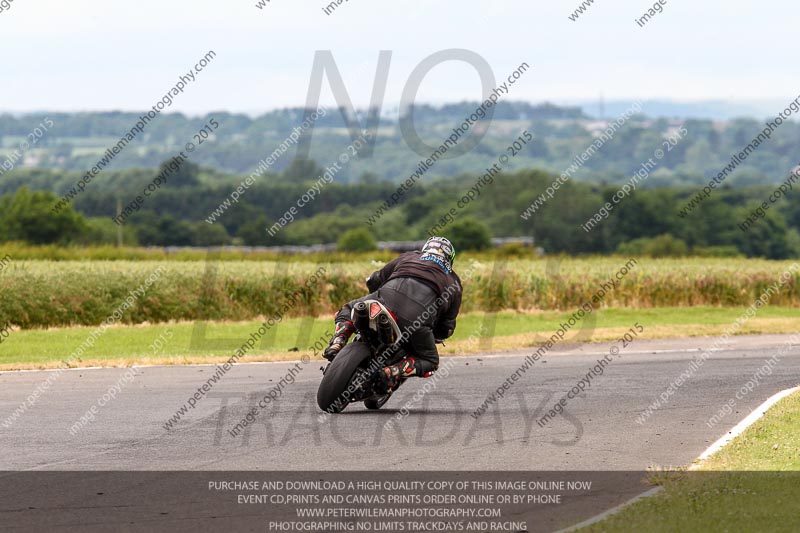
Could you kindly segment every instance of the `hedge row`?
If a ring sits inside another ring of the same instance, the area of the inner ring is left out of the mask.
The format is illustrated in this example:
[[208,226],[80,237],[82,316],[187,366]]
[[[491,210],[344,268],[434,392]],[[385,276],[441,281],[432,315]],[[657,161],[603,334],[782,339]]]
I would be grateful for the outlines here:
[[[241,320],[278,315],[293,301],[287,316],[318,315],[335,311],[343,302],[365,294],[364,278],[382,263],[366,261],[330,264],[230,261],[214,263],[157,261],[11,261],[0,273],[0,325],[10,324],[24,328],[101,324],[129,298],[130,307],[125,309],[119,322],[127,324],[154,323],[175,320]],[[600,306],[638,308],[703,305],[724,306],[748,306],[792,267],[793,263],[752,260],[683,259],[677,260],[639,259],[635,265],[626,258],[511,260],[503,262],[464,261],[457,266],[465,281],[463,311],[575,309],[600,291],[628,262],[628,271],[614,289],[605,291]],[[800,307],[800,265],[768,300],[773,305]],[[131,292],[143,287],[155,271],[160,274],[141,296],[132,297]]]

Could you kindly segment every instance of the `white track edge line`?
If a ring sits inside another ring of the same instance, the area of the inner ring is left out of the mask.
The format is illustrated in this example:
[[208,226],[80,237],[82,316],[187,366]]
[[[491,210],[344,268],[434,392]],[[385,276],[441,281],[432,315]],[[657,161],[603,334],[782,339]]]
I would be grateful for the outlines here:
[[706,459],[721,449],[733,439],[741,434],[765,414],[767,410],[776,404],[777,402],[795,392],[800,391],[800,386],[796,386],[791,388],[780,391],[769,398],[755,409],[727,433],[712,444],[695,460],[695,464],[691,465],[689,469],[694,469],[698,467],[697,461],[701,461]]
[[616,513],[626,507],[636,502],[641,499],[652,496],[664,489],[660,486],[657,486],[650,489],[602,513],[588,519],[578,524],[559,530],[554,533],[569,533],[581,528],[586,527],[602,520]]
[[[689,466],[689,470],[696,470],[700,466],[698,462],[706,459],[721,449],[732,440],[741,434],[765,414],[767,410],[784,398],[800,390],[800,385],[780,391],[769,398],[755,409],[725,435],[716,441],[710,446]],[[559,530],[554,533],[569,533],[598,522],[612,515],[644,498],[652,496],[661,491],[664,487],[658,486],[644,492],[625,502],[573,526]]]
[[[170,365],[162,364],[153,365],[139,364],[128,366],[101,366],[40,369],[1,370],[0,374],[13,373],[40,372],[80,371],[93,370],[106,370],[138,368],[143,369],[170,368],[181,368],[212,367],[221,366],[228,361],[222,361],[217,363],[179,364]],[[235,366],[246,365],[262,365],[296,363],[303,363],[302,360],[283,360],[281,361],[251,361],[235,363]],[[324,364],[325,360],[317,360],[319,363]]]
[[[148,368],[213,367],[226,363],[224,361],[219,363],[175,364],[171,365],[163,364],[149,365],[145,364],[126,366],[102,366],[38,369],[0,370],[0,374],[9,373],[39,372],[74,371],[110,369],[118,368],[123,369],[135,367],[140,368]],[[487,359],[508,358],[519,358],[521,353],[490,353],[486,354],[474,353],[459,355],[441,355],[442,358],[483,358]],[[626,355],[636,355],[670,353],[682,353],[701,352],[702,348],[686,348],[684,349],[663,349],[626,352]],[[237,365],[262,365],[288,363],[301,363],[302,360],[284,360],[280,361],[251,361],[235,363]],[[589,352],[556,352],[549,355],[582,355],[597,356],[607,354],[607,351]],[[741,350],[741,348],[716,349],[710,353]],[[314,360],[324,365],[324,360]]]

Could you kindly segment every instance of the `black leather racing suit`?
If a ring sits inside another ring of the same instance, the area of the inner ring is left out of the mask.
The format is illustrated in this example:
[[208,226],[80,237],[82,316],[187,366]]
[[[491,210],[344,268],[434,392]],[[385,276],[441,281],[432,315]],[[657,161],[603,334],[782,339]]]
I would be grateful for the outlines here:
[[395,314],[401,332],[409,332],[409,337],[403,347],[414,357],[418,376],[424,376],[438,368],[439,358],[434,339],[448,339],[454,332],[462,298],[462,286],[458,275],[440,262],[422,258],[422,251],[410,251],[402,254],[371,275],[367,282],[368,289],[373,293],[345,304],[336,316],[336,322],[349,321],[354,303],[368,299],[378,299]]

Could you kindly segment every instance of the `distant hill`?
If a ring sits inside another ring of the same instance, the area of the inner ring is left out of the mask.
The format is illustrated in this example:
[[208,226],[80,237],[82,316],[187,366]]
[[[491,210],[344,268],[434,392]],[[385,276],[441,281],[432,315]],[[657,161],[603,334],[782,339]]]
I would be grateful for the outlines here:
[[[666,151],[645,186],[700,184],[719,171],[762,130],[766,106],[732,104],[723,102],[681,103],[653,101],[643,103],[641,114],[632,118],[571,175],[575,180],[596,183],[622,183],[660,148]],[[256,117],[220,112],[198,117],[162,113],[151,120],[103,170],[153,169],[183,151],[188,141],[198,145],[190,157],[192,162],[221,173],[244,174],[252,172],[303,122],[304,110],[296,108],[273,111]],[[525,129],[535,137],[509,163],[510,171],[533,167],[561,174],[595,141],[609,121],[615,120],[632,102],[622,101],[606,102],[600,115],[599,105],[567,106],[500,101],[490,124],[487,120],[472,129],[487,129],[480,144],[463,156],[438,161],[426,174],[426,180],[477,173],[491,165]],[[9,168],[39,168],[87,173],[139,120],[140,114],[119,112],[0,114],[0,190]],[[338,182],[405,180],[427,156],[425,150],[413,151],[405,140],[397,116],[382,115],[374,151],[370,156],[351,157],[334,178]],[[735,186],[778,182],[798,164],[796,148],[800,143],[800,125],[788,120],[734,171],[727,183]],[[431,147],[439,145],[480,105],[476,102],[462,102],[442,106],[418,105],[413,110],[415,132]],[[331,109],[315,123],[309,155],[322,168],[337,162],[351,141],[342,111]],[[294,143],[270,162],[269,171],[282,172],[296,156]],[[672,147],[662,144],[682,126],[689,132]],[[45,119],[52,121],[52,128],[30,137]],[[355,120],[367,126],[367,111],[360,110]],[[761,118],[721,119],[749,113]],[[206,127],[202,144],[195,136]],[[686,118],[705,114],[713,119]],[[31,145],[26,151],[19,148],[26,142]],[[211,118],[220,126],[210,128]],[[778,112],[782,106],[774,106],[771,113]]]
[[[671,118],[721,120],[727,121],[738,118],[754,118],[761,119],[774,115],[785,107],[786,102],[778,100],[764,100],[735,102],[720,100],[681,102],[665,100],[643,100],[642,104],[643,110],[648,116],[655,118]],[[597,118],[616,116],[632,105],[635,100],[615,100],[603,102],[599,100],[593,101],[581,101],[570,104],[576,106],[589,116]]]

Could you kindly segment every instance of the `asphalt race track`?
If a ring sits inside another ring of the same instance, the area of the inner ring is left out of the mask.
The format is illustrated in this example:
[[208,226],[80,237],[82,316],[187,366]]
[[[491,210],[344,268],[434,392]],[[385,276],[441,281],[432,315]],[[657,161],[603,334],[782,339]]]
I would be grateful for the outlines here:
[[[715,353],[646,421],[637,424],[637,416],[673,382],[712,339],[636,341],[620,352],[583,394],[568,401],[564,413],[542,427],[536,422],[605,355],[613,344],[593,344],[556,349],[539,361],[482,416],[475,418],[471,414],[521,363],[524,352],[454,358],[450,374],[408,408],[408,417],[387,425],[427,380],[416,379],[406,383],[381,411],[369,412],[360,404],[350,406],[344,413],[322,420],[314,398],[320,378],[319,362],[249,364],[237,365],[220,380],[169,431],[163,426],[215,371],[215,366],[173,367],[146,367],[74,435],[68,430],[121,379],[126,369],[84,369],[63,372],[36,404],[6,428],[0,424],[0,470],[465,470],[642,470],[650,466],[684,466],[775,392],[800,384],[800,351],[786,346],[788,336],[738,336],[726,349]],[[0,373],[0,423],[5,419],[51,372]],[[229,432],[295,364],[301,368],[295,380],[235,438]],[[710,429],[706,423],[781,349],[773,371],[737,401],[735,410]]]
[[[240,364],[202,389],[218,371],[214,366],[140,368],[138,375],[129,369],[79,369],[62,372],[6,372],[0,375],[0,520],[8,529],[62,531],[285,531],[276,525],[298,520],[300,506],[268,503],[249,505],[238,493],[210,488],[213,482],[260,480],[354,481],[483,482],[490,480],[573,480],[591,484],[585,491],[569,492],[557,504],[521,502],[496,506],[507,525],[477,525],[469,531],[556,531],[596,515],[648,490],[645,468],[687,465],[770,395],[800,383],[800,357],[787,336],[738,337],[725,349],[714,353],[669,396],[666,391],[714,339],[635,341],[617,353],[618,343],[564,346],[537,362],[480,417],[472,414],[517,368],[531,351],[444,359],[439,380],[412,380],[380,411],[372,413],[359,404],[329,418],[320,415],[314,399],[320,377],[319,362]],[[586,391],[568,400],[562,414],[543,422],[542,417],[604,357],[613,353],[602,374],[592,378]],[[9,415],[49,377],[50,388],[27,410],[9,423]],[[197,390],[195,405],[168,429],[164,426]],[[733,398],[736,408],[711,427],[706,422]],[[283,380],[279,393],[262,411],[251,410]],[[667,402],[644,420],[641,413],[662,393]],[[253,422],[233,437],[230,432],[249,412]],[[448,528],[448,523],[423,521],[420,526]],[[350,519],[345,527],[369,526],[358,519]],[[447,490],[425,489],[425,494],[446,496]],[[427,383],[431,389],[427,394],[416,394]],[[325,523],[312,530],[329,531]],[[360,493],[375,496],[374,488]]]

